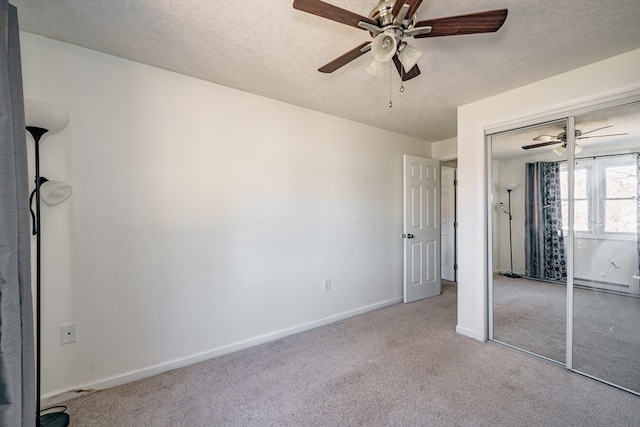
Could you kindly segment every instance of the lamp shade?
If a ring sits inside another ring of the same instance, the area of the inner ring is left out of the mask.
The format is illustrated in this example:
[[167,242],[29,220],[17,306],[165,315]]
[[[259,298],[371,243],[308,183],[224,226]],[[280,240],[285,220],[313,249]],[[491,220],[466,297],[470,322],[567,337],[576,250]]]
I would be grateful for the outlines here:
[[[566,143],[554,149],[553,151],[559,156],[563,155],[566,149]],[[574,153],[577,154],[581,152],[582,151],[582,147],[580,146],[576,143],[575,145],[574,143]]]
[[381,77],[382,75],[382,71],[381,62],[377,61],[374,57],[369,63],[366,68],[366,71],[370,74],[377,77]]
[[558,156],[560,156],[564,153],[566,149],[566,145],[563,145],[559,146],[553,150]]
[[518,186],[518,183],[508,183],[505,185],[505,189],[509,191],[515,190]]
[[72,187],[64,182],[56,181],[48,181],[42,183],[40,187],[40,196],[43,202],[49,206],[54,206],[63,202],[71,196],[72,192]]
[[404,47],[400,50],[398,54],[398,58],[403,66],[406,72],[412,69],[423,54],[424,53],[420,51],[405,43],[404,42]]
[[371,48],[373,56],[377,61],[381,62],[385,62],[391,60],[396,53],[397,47],[397,43],[396,39],[392,36],[385,33],[381,33],[375,37],[372,43]]
[[54,133],[59,131],[65,127],[69,120],[69,112],[59,107],[49,104],[33,100],[25,99],[25,123],[27,127],[35,127],[45,129],[50,133]]

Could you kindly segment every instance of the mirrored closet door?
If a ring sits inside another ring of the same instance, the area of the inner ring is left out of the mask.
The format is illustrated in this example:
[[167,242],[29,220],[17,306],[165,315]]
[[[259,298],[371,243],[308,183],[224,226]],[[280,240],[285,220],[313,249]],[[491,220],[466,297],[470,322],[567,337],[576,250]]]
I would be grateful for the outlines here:
[[489,334],[490,339],[564,365],[568,368],[640,395],[640,218],[640,103],[631,103],[488,136],[488,153],[490,223]]
[[560,171],[562,163],[566,164],[566,151],[561,144],[552,143],[567,125],[563,120],[492,136],[491,174],[492,178],[492,251],[493,339],[503,343],[561,363],[565,363],[567,277],[564,232],[562,228],[562,207]]
[[640,226],[638,214],[638,201],[640,197],[640,156],[640,139],[640,104],[636,103],[576,116],[576,122],[574,218],[573,337],[573,369],[627,389],[640,392],[640,252]]

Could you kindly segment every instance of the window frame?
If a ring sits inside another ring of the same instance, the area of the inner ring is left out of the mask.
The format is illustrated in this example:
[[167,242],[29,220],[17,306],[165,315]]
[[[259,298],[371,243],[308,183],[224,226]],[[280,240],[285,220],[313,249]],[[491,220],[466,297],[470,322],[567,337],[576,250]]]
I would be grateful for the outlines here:
[[[575,201],[587,200],[588,229],[575,229],[575,235],[579,238],[626,240],[634,240],[638,237],[636,231],[623,232],[617,231],[607,231],[606,208],[608,200],[633,200],[634,196],[626,197],[607,198],[607,185],[606,180],[608,168],[623,166],[635,166],[636,160],[636,153],[576,159],[576,164],[574,170],[574,182],[576,177],[575,173],[579,170],[586,170],[586,198],[576,198],[574,193],[574,218],[575,216]],[[561,177],[565,182],[561,184],[561,188],[567,188],[567,180],[568,168],[565,161],[560,166]],[[568,203],[568,195],[566,190],[560,195],[563,205]],[[563,212],[563,231],[567,232],[568,217],[565,219],[567,212]]]

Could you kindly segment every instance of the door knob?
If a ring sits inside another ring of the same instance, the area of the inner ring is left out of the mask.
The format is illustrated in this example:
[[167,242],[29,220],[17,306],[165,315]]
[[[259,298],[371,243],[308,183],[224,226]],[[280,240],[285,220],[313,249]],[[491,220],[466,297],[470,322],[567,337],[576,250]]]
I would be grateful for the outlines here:
[[414,238],[414,235],[410,234],[402,234],[402,237],[405,238],[411,239]]

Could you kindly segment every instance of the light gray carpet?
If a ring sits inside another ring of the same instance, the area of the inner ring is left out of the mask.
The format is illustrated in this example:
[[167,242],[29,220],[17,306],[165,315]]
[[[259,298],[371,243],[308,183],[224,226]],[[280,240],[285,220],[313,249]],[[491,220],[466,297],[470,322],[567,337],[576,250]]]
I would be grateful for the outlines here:
[[[640,298],[584,289],[574,289],[573,365],[574,369],[640,393],[640,315]],[[494,278],[494,335],[495,339],[564,363],[565,359],[565,346],[566,286],[522,278],[512,279],[497,275]]]
[[399,304],[259,346],[66,402],[74,426],[465,426],[637,426],[640,419],[640,398],[631,394],[568,371],[552,363],[491,343],[482,343],[456,333],[456,285],[445,285],[443,295],[411,304]]

